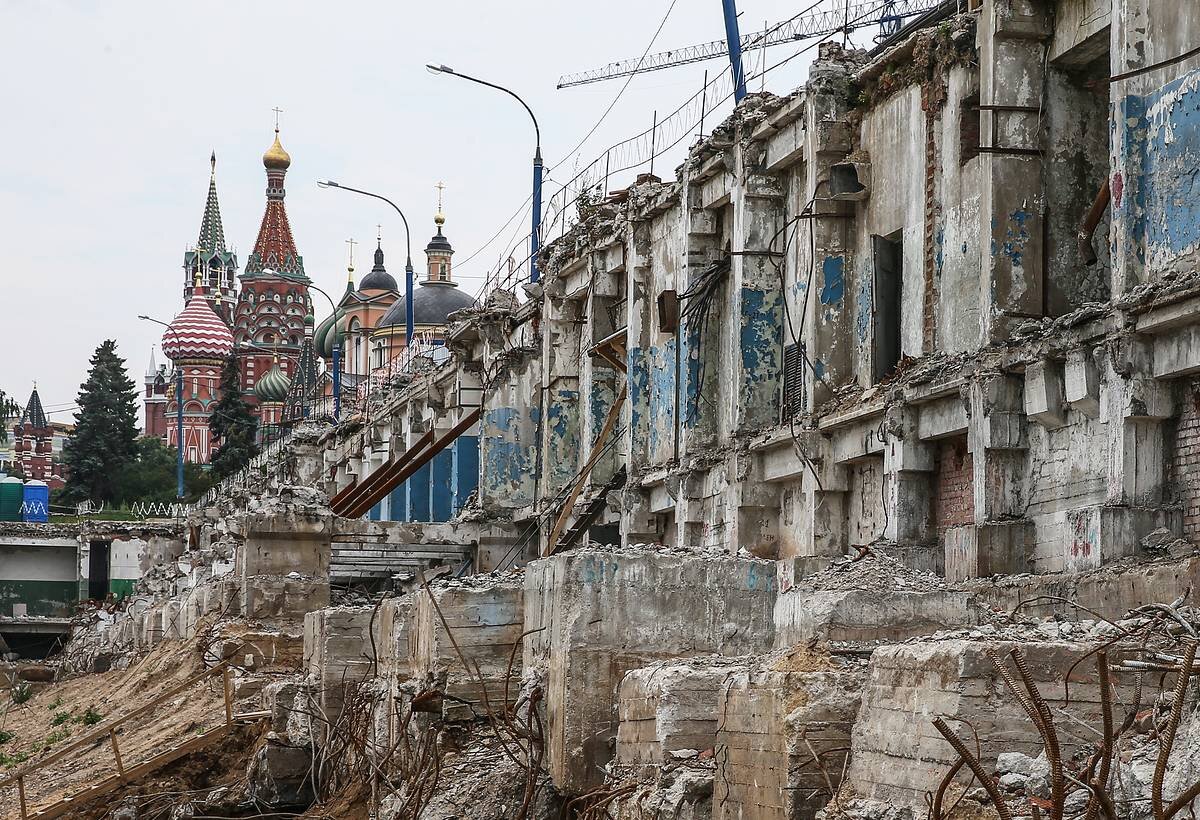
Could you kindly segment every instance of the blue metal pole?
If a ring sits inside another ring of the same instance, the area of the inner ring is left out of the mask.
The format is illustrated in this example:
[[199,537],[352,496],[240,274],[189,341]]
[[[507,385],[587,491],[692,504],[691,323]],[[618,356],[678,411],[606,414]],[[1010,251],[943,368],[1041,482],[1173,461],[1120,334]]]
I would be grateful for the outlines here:
[[531,242],[530,281],[536,283],[539,279],[539,273],[537,265],[537,257],[540,246],[540,226],[542,214],[542,195],[543,161],[539,145],[536,149],[533,166],[533,196]]
[[[405,282],[406,306],[406,348],[411,346],[414,333],[414,273],[410,255],[406,263]],[[407,223],[406,225],[406,235],[407,233]]]
[[184,377],[182,367],[177,364],[176,369],[177,432],[177,499],[181,500],[185,497],[184,480],[184,443],[183,439],[184,423]]
[[[341,374],[340,359],[341,347],[339,343],[335,343],[332,352],[333,382],[333,414],[335,422],[339,420],[340,412]],[[337,333],[336,322],[332,332]]]
[[736,0],[722,0],[729,56],[735,89],[735,102],[740,102],[747,94],[742,59],[742,53],[739,29],[737,19]]

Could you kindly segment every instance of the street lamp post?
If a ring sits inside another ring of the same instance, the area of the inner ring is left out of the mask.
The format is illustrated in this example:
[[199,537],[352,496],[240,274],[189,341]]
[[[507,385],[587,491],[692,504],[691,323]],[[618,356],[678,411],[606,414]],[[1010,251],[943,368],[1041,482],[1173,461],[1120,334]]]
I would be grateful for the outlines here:
[[533,167],[532,220],[531,236],[530,281],[537,282],[539,278],[537,263],[537,257],[540,246],[540,228],[542,212],[542,194],[543,162],[540,146],[540,128],[536,117],[529,106],[519,95],[507,88],[454,70],[446,65],[427,64],[427,69],[436,74],[447,74],[485,86],[505,93],[517,100],[527,112],[533,121],[536,142]]
[[[184,389],[183,368],[175,364],[176,378],[177,428],[177,499],[182,501],[185,495],[184,488],[183,422],[184,416],[184,408],[183,395]],[[149,321],[163,326],[178,340],[178,336],[175,330],[167,323],[146,315],[138,315],[139,319]]]
[[322,289],[309,282],[308,287],[324,296],[330,302],[334,324],[332,329],[334,333],[334,344],[332,350],[333,387],[333,415],[335,423],[339,421],[340,409],[341,375],[341,367],[340,358],[341,346],[337,334],[337,307],[331,297]]
[[405,228],[406,242],[405,290],[406,300],[406,344],[411,345],[414,332],[414,296],[413,291],[414,275],[411,254],[411,241],[409,225],[404,214],[398,206],[388,198],[378,194],[346,186],[331,180],[322,180],[317,183],[320,188],[335,188],[351,192],[383,201],[394,209],[401,218]]

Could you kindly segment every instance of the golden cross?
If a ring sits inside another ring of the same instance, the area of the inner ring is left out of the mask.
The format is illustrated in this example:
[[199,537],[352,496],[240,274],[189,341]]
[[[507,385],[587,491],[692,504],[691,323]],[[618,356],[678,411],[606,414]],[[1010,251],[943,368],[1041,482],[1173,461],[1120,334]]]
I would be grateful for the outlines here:
[[439,181],[436,185],[438,192],[438,211],[441,212],[442,208],[442,192],[445,187],[444,183]]
[[275,114],[275,131],[278,132],[279,130],[279,115],[284,112],[279,107],[275,107],[272,109]]
[[381,243],[381,231],[382,229],[381,224],[377,224],[377,241]]
[[353,271],[353,261],[354,245],[358,243],[352,238],[345,240],[349,247],[349,270]]

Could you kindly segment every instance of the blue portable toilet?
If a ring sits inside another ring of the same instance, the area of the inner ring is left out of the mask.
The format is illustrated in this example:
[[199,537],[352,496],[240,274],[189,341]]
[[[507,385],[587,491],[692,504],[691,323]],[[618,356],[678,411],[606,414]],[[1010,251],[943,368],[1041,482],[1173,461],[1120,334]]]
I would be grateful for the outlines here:
[[23,499],[21,510],[23,521],[31,523],[47,523],[49,519],[49,488],[46,483],[38,480],[29,480],[24,484]]

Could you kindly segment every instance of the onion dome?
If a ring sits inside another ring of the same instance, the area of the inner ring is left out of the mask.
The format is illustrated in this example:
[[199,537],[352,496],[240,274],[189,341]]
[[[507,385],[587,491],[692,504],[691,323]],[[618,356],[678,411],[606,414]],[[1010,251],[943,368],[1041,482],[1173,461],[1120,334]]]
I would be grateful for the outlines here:
[[282,371],[279,366],[278,360],[276,360],[273,367],[255,384],[254,389],[255,394],[262,403],[281,403],[285,401],[291,386],[291,381]]
[[325,359],[331,358],[334,344],[340,333],[344,331],[345,310],[339,306],[334,313],[327,317],[316,327],[313,337],[314,346],[318,355]]
[[312,327],[315,323],[315,318],[312,312],[310,312],[305,314],[303,318],[303,322],[306,327]]
[[223,360],[233,351],[234,341],[228,326],[213,310],[201,287],[195,287],[193,297],[171,323],[161,342],[161,350],[173,361],[192,359],[208,359]]
[[290,165],[291,161],[291,157],[283,148],[280,142],[278,129],[276,129],[274,141],[270,148],[263,154],[263,165],[268,169],[286,170]]
[[359,290],[365,290],[374,289],[379,290],[398,291],[397,283],[394,277],[385,270],[384,263],[384,254],[379,243],[374,255],[374,266],[371,271],[359,284]]
[[[458,289],[456,283],[424,281],[414,291],[414,325],[445,325],[450,314],[456,311],[474,306],[476,302],[472,297]],[[402,295],[389,309],[378,323],[377,328],[392,326],[404,327],[406,320],[406,298]]]

